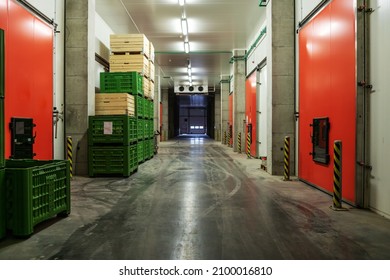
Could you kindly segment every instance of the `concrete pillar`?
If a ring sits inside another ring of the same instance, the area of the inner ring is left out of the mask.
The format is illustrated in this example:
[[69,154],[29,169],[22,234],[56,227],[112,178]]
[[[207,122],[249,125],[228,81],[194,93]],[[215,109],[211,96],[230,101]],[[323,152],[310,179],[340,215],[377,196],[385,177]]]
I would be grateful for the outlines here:
[[224,140],[224,135],[228,133],[229,112],[229,96],[230,86],[229,77],[228,77],[223,78],[222,76],[221,85],[221,142],[224,143],[225,139]]
[[267,164],[268,171],[273,175],[283,175],[283,156],[284,136],[290,136],[291,142],[290,166],[295,166],[295,151],[294,147],[295,143],[295,133],[294,100],[295,96],[294,85],[294,72],[295,68],[294,63],[294,43],[295,30],[294,13],[294,1],[286,0],[279,0],[277,1],[270,1],[270,5],[267,6],[267,36],[272,36],[269,42],[267,58],[268,70],[268,92],[271,97],[270,104],[270,114],[269,118],[271,131],[269,131],[269,148],[268,152],[269,158]]
[[215,105],[214,112],[215,116],[214,120],[214,137],[215,141],[221,141],[221,127],[222,129],[221,122],[222,117],[221,114],[221,94],[220,90],[216,90],[215,95],[214,107]]
[[65,26],[66,24],[65,35],[65,102],[66,106],[65,111],[66,125],[65,123],[66,136],[72,136],[74,149],[73,154],[73,161],[74,163],[73,172],[78,175],[86,175],[88,170],[88,146],[87,141],[88,115],[94,115],[95,73],[95,49],[94,45],[95,41],[95,0],[82,1],[74,0],[68,0],[65,7],[66,11]]
[[[233,55],[235,59],[233,65],[233,81],[234,85],[233,90],[233,149],[236,153],[238,151],[238,147],[237,136],[239,132],[243,132],[243,120],[245,120],[245,68],[245,60],[243,59],[245,55],[245,50],[234,50]],[[244,142],[242,137],[241,142],[242,140],[241,146],[244,147]]]
[[169,90],[168,88],[165,88],[161,89],[161,98],[163,115],[162,116],[162,141],[167,141],[169,137],[168,138],[169,128]]

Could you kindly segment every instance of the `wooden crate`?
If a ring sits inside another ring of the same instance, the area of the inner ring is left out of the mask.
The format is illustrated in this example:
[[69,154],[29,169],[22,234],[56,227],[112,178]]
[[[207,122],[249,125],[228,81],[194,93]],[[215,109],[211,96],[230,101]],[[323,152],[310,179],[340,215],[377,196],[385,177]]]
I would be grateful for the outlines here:
[[144,34],[110,34],[110,48],[112,53],[141,53],[150,59],[150,48],[149,41]]
[[110,65],[110,72],[137,72],[144,76],[148,76],[150,75],[149,70],[149,60],[144,56],[140,54],[112,54],[109,59]]
[[156,62],[155,61],[155,51],[154,46],[152,42],[149,43],[150,49],[150,56],[149,58],[152,63]]
[[150,81],[149,88],[149,96],[148,98],[152,100],[154,100],[155,90],[155,86],[154,81]]
[[150,60],[149,62],[149,75],[148,75],[151,81],[154,81],[155,73],[155,67],[154,62],[153,64]]
[[135,105],[134,96],[127,93],[111,93],[107,94],[103,93],[95,94],[95,115],[124,115],[135,116]]
[[148,98],[149,98],[150,94],[150,80],[146,77],[143,78],[144,95],[144,96]]

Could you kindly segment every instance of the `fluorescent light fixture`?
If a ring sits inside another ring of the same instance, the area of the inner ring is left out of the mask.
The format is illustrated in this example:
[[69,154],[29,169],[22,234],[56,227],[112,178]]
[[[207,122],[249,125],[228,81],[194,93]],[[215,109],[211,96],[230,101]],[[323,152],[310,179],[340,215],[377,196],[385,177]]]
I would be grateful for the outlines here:
[[189,76],[189,81],[192,85],[192,78],[193,77]]
[[188,68],[188,75],[191,76],[192,75],[192,71],[191,68]]
[[182,33],[185,37],[186,36],[188,35],[188,28],[187,19],[183,18],[185,19],[181,19]]
[[184,6],[185,2],[185,0],[179,0],[179,4],[180,6]]
[[184,47],[185,53],[189,53],[190,49],[189,42],[184,42]]

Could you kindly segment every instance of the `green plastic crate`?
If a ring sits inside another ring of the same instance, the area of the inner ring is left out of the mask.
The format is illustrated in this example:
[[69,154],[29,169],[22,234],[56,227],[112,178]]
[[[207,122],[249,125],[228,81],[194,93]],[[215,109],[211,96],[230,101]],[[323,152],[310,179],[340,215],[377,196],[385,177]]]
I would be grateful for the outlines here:
[[6,160],[5,178],[6,192],[6,220],[7,228],[11,230],[15,236],[28,236],[32,234],[34,226],[59,214],[64,215],[68,215],[71,210],[70,185],[70,176],[69,161],[59,160],[42,161],[36,160]]
[[148,138],[153,139],[154,137],[154,122],[153,120],[149,120],[148,123]]
[[145,99],[143,97],[139,96],[137,96],[136,99],[136,116],[139,118],[144,118],[145,116]]
[[106,116],[90,116],[89,120],[88,139],[89,145],[101,145],[105,144],[110,145],[120,144],[125,146],[137,141],[137,120],[136,118],[124,115],[120,115],[116,116],[112,115],[108,115]]
[[137,149],[138,159],[138,163],[141,163],[145,161],[144,146],[144,141],[141,141],[137,143]]
[[144,137],[145,139],[149,139],[154,137],[154,125],[153,120],[144,120]]
[[145,120],[141,119],[138,119],[137,122],[137,137],[138,141],[143,140],[145,137]]
[[132,169],[132,171],[134,171],[138,169],[138,153],[137,146],[136,144],[129,147],[130,159],[130,166]]
[[151,159],[154,155],[154,139],[149,139],[144,141],[144,158],[147,159]]
[[6,200],[5,195],[6,195],[5,188],[5,169],[0,169],[0,239],[4,237],[6,234],[6,207],[5,209],[6,204]]
[[136,72],[117,72],[111,73],[101,72],[100,75],[100,92],[103,93],[124,93],[122,92],[130,93],[134,95],[139,95],[143,96],[143,77]]
[[91,177],[105,175],[118,175],[128,177],[134,171],[138,168],[138,164],[136,150],[136,145],[132,145],[130,146],[89,146],[88,165],[89,176]]
[[153,101],[147,100],[146,101],[146,106],[148,111],[147,116],[148,119],[153,119],[154,117],[154,105]]

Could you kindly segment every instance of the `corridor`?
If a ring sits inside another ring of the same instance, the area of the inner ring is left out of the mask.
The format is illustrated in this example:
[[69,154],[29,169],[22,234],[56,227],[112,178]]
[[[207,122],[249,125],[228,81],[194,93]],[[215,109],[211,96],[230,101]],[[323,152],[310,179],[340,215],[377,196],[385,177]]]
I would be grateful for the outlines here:
[[173,260],[184,260],[267,259],[271,260],[290,259],[390,259],[390,220],[366,210],[360,210],[344,204],[348,211],[334,211],[330,209],[332,197],[297,180],[285,182],[279,176],[272,176],[261,170],[259,161],[234,152],[226,146],[204,137],[183,137],[160,144],[158,154],[139,167],[138,171],[128,178],[98,178],[76,177],[72,179],[72,213],[66,218],[55,218],[36,227],[33,235],[27,239],[16,239],[10,235],[0,242],[0,259],[128,260],[152,260],[156,259]]

